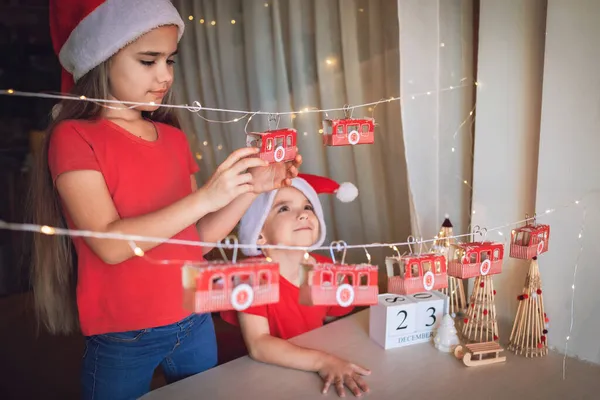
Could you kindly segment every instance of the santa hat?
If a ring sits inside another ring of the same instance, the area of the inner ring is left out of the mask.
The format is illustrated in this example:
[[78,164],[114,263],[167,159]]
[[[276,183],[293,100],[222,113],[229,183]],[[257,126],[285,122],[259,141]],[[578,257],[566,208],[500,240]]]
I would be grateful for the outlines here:
[[162,26],[173,25],[178,26],[178,40],[180,40],[184,30],[184,24],[178,12],[170,0],[50,0],[50,29],[53,46],[63,68],[61,90],[66,94],[77,80],[94,68],[107,60],[121,49],[152,29]]
[[[348,182],[340,184],[328,178],[315,175],[305,174],[299,174],[296,178],[292,179],[292,186],[302,192],[312,204],[314,212],[318,219],[320,226],[320,236],[316,243],[313,244],[309,250],[320,246],[324,243],[326,235],[326,227],[324,219],[322,207],[317,194],[335,194],[338,199],[343,202],[351,202],[357,197],[358,193],[356,186]],[[262,254],[258,248],[257,243],[259,236],[278,191],[274,190],[259,195],[250,206],[240,221],[240,225],[238,235],[240,244],[252,246],[241,248],[242,252],[247,256],[256,256]]]

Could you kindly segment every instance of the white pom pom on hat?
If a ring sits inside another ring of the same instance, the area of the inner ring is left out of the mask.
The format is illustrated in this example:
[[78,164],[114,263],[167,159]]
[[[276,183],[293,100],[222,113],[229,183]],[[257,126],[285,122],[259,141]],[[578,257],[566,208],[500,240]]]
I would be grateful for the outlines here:
[[326,177],[309,174],[300,174],[297,176],[307,181],[314,189],[319,194],[335,194],[337,199],[343,202],[352,202],[358,195],[358,190],[356,186],[350,182],[346,182],[339,184],[335,181]]

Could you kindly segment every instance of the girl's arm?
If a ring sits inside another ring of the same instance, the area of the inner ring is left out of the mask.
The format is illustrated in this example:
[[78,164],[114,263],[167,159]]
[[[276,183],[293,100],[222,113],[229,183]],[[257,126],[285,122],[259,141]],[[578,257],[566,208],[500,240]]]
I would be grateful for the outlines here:
[[[105,233],[115,233],[170,238],[195,223],[202,217],[227,205],[235,198],[243,194],[253,192],[253,187],[250,183],[253,177],[248,173],[243,173],[246,169],[264,165],[263,161],[255,157],[247,157],[256,153],[254,148],[242,148],[232,153],[219,167],[209,182],[201,189],[160,210],[137,217],[120,219],[101,172],[89,170],[79,170],[62,173],[56,180],[56,186],[62,200],[73,222],[78,229],[95,231]],[[85,237],[85,240],[95,253],[107,264],[118,264],[134,256],[128,241]],[[136,245],[146,252],[160,244],[156,242],[136,242]]]
[[[216,243],[221,241],[233,230],[246,211],[257,196],[255,193],[246,193],[239,196],[226,206],[215,212],[206,215],[199,220],[196,225],[201,239],[204,242]],[[198,190],[195,177],[192,174],[192,191]],[[203,247],[203,254],[207,254],[213,248],[207,247]]]
[[[298,154],[292,162],[280,163],[274,163],[267,166],[252,168],[249,171],[253,178],[252,183],[254,187],[254,192],[250,193],[246,193],[233,200],[229,205],[203,217],[197,224],[198,231],[202,241],[213,243],[219,242],[229,234],[235,227],[258,194],[264,192],[273,190],[283,186],[291,186],[291,180],[297,176],[299,167],[302,163],[302,157]],[[197,183],[194,176],[192,176],[192,189],[194,192],[197,188]],[[203,248],[204,254],[209,252],[212,248]]]
[[355,395],[360,396],[362,391],[367,392],[369,387],[360,376],[370,374],[369,370],[324,352],[295,345],[286,340],[271,336],[267,319],[261,316],[243,313],[238,313],[239,322],[250,357],[258,361],[296,369],[318,373],[324,381],[323,393],[327,393],[330,385],[334,384],[339,395],[344,396],[344,383]]

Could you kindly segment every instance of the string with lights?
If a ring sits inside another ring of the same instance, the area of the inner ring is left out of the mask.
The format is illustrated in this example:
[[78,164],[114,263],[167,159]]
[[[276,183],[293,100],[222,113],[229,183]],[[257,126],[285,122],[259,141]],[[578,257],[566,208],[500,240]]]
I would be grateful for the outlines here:
[[[136,102],[105,99],[91,98],[84,96],[76,96],[60,94],[29,92],[10,89],[1,89],[0,95],[26,97],[54,99],[56,100],[85,101],[108,105],[113,104],[130,108],[143,106],[152,107],[161,107],[179,109],[183,109],[192,112],[197,113],[201,111],[208,111],[238,114],[242,114],[243,116],[231,120],[231,122],[237,122],[249,115],[274,115],[278,116],[289,115],[299,115],[309,113],[323,113],[353,110],[358,108],[373,107],[383,103],[402,100],[402,96],[391,97],[366,103],[326,109],[321,109],[314,107],[305,107],[299,110],[278,112],[268,111],[254,111],[209,107],[204,106],[198,101],[194,101],[192,105],[184,104],[163,104],[152,102]],[[462,84],[455,86],[451,86],[435,91],[429,91],[411,94],[410,96],[413,100],[418,97],[429,96],[435,93],[451,91],[480,84],[477,81],[472,84]]]
[[[579,263],[580,258],[583,252],[584,243],[583,236],[584,231],[587,208],[585,204],[583,204],[583,208],[582,215],[581,224],[578,235],[578,239],[580,243],[578,254],[576,259],[574,268],[571,288],[572,290],[571,295],[570,318],[570,323],[568,333],[565,339],[564,353],[563,355],[562,372],[563,380],[567,379],[566,378],[566,362],[569,342],[573,327],[574,321],[574,313],[575,315],[574,305],[576,284],[576,279]],[[574,203],[579,205],[579,200]]]
[[[164,244],[185,245],[199,247],[222,248],[230,248],[230,245],[225,245],[221,243],[208,242],[147,236],[126,234],[101,232],[88,230],[75,230],[51,226],[23,223],[10,223],[0,219],[0,229],[16,231],[26,231],[45,234],[46,235],[61,235],[75,237],[88,237],[102,239],[124,240],[130,242],[148,242]],[[559,209],[571,207],[575,203],[571,202],[552,209],[548,209],[542,214],[535,217],[530,217],[495,227],[486,229],[477,229],[473,232],[450,236],[449,239],[457,239],[470,236],[476,233],[482,235],[484,240],[489,232],[497,231],[500,236],[504,235],[501,230],[518,225],[554,212]],[[415,241],[403,241],[405,242],[385,243],[378,242],[365,244],[345,245],[344,248],[349,249],[355,249],[380,248],[389,247],[389,248],[414,245]],[[275,249],[286,250],[307,251],[307,247],[277,245],[263,245],[264,249]],[[415,243],[419,245],[435,242],[435,238],[428,239],[418,238]],[[319,247],[311,247],[310,251],[325,250],[329,250],[330,246],[323,246]],[[249,248],[254,246],[241,244],[237,244],[236,247],[241,248]]]

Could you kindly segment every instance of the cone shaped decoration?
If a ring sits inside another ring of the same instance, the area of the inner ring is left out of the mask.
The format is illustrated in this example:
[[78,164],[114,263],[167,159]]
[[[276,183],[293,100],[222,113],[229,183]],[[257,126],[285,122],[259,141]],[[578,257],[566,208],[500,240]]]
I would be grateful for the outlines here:
[[492,275],[479,275],[475,277],[473,291],[466,314],[462,331],[463,337],[468,341],[478,343],[496,341],[498,340],[498,329],[494,299],[496,293],[493,287]]
[[548,352],[547,337],[549,321],[544,311],[543,299],[541,286],[542,285],[537,257],[534,257],[531,261],[529,271],[526,277],[523,293],[518,296],[519,303],[509,342],[508,349],[516,354],[523,354],[527,357],[545,356]]
[[[448,286],[439,290],[442,293],[448,296],[448,312],[453,318],[464,310],[466,306],[466,299],[464,287],[462,279],[457,278],[452,276],[448,276]],[[449,218],[448,214],[446,214],[436,240],[434,241],[433,248],[436,253],[445,255],[448,260],[449,255],[450,244],[456,243],[453,237],[453,226]]]

